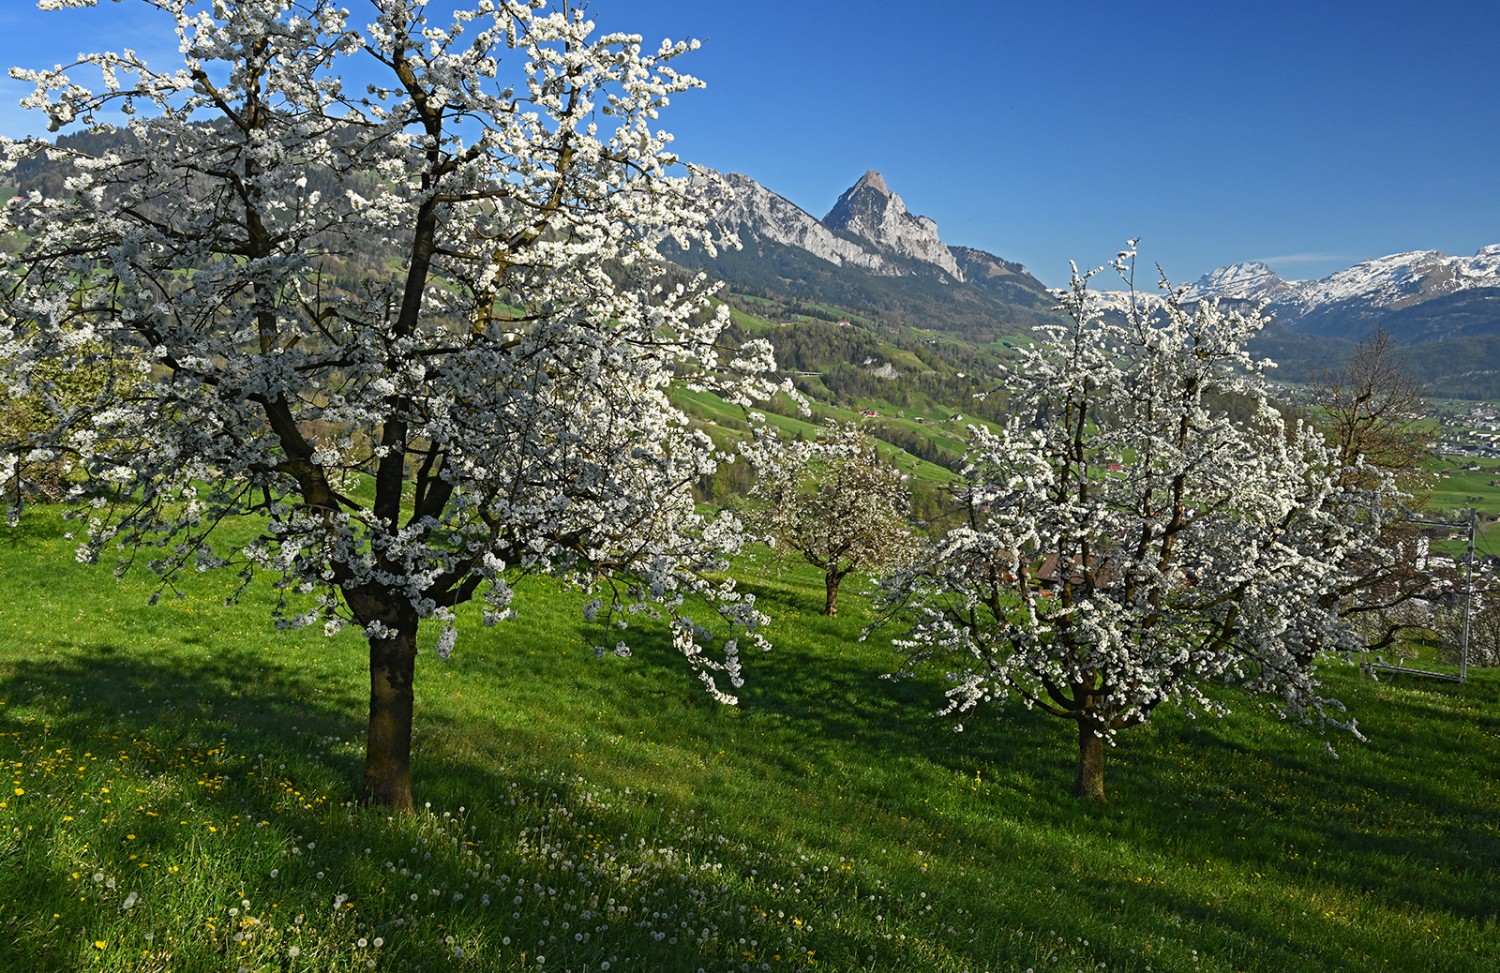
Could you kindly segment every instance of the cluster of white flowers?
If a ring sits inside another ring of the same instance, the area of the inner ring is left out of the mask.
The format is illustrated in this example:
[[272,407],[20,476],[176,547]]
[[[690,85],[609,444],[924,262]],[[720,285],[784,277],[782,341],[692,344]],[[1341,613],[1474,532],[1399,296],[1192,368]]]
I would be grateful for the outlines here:
[[[968,522],[942,538],[922,565],[893,579],[890,596],[915,606],[917,622],[900,642],[916,660],[938,658],[950,672],[949,711],[961,714],[1008,695],[1078,723],[1081,735],[1101,740],[1144,720],[1164,701],[1214,710],[1202,687],[1210,681],[1233,681],[1270,695],[1289,711],[1337,720],[1316,689],[1315,656],[1349,644],[1336,608],[1354,562],[1370,556],[1380,508],[1341,485],[1335,456],[1312,428],[1286,422],[1269,401],[1245,342],[1264,325],[1259,313],[1224,309],[1211,300],[1189,307],[1169,286],[1164,300],[1134,302],[1123,315],[1106,314],[1088,287],[1091,276],[1075,271],[1071,288],[1059,296],[1068,322],[1047,327],[1006,378],[1010,419],[999,431],[973,428],[967,470]],[[1134,249],[1121,254],[1115,269],[1130,274]]]
[[[85,433],[72,434],[74,409],[40,445],[63,449],[86,477],[76,495],[117,500],[88,546],[92,556],[106,534],[135,545],[166,538],[174,552],[160,566],[215,563],[188,555],[214,543],[213,526],[240,513],[266,517],[265,536],[228,560],[285,574],[288,591],[324,591],[317,611],[287,608],[287,621],[307,625],[343,612],[375,639],[398,638],[413,647],[418,618],[437,618],[451,649],[453,605],[488,592],[488,621],[506,617],[512,595],[506,571],[565,573],[592,587],[600,577],[636,576],[602,606],[615,619],[631,600],[650,601],[675,618],[691,594],[719,606],[730,624],[753,629],[761,620],[751,601],[706,575],[743,541],[734,519],[705,520],[694,508],[690,486],[724,458],[667,398],[674,374],[743,402],[778,390],[768,344],[729,345],[727,309],[710,310],[713,284],[672,272],[653,249],[662,241],[714,246],[710,211],[654,122],[672,97],[701,84],[672,65],[693,43],[666,43],[649,52],[633,34],[598,34],[580,10],[546,11],[544,3],[480,3],[434,25],[424,0],[373,0],[374,20],[361,28],[332,0],[273,0],[226,9],[183,0],[146,0],[175,20],[183,67],[160,72],[131,52],[84,55],[74,67],[19,72],[37,87],[28,102],[58,126],[92,126],[122,104],[135,108],[104,159],[75,143],[5,142],[0,165],[45,155],[72,172],[56,195],[29,193],[0,212],[0,233],[25,243],[1,265],[12,319],[0,335],[9,383],[30,389],[40,361],[63,359],[132,376],[100,388]],[[677,643],[719,697],[716,675],[739,681],[734,649],[712,659],[693,625],[673,625]],[[178,498],[207,478],[192,525],[182,522]],[[89,64],[105,73],[103,91],[74,81]],[[348,74],[375,78],[363,96],[344,88]]]

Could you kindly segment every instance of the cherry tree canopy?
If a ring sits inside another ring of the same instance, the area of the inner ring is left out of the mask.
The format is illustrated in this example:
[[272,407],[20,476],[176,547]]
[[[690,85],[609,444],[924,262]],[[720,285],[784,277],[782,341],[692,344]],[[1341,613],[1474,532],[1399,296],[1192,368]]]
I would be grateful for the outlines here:
[[[1212,712],[1221,706],[1203,691],[1209,682],[1230,682],[1271,697],[1287,712],[1337,720],[1336,705],[1319,695],[1314,662],[1319,653],[1354,644],[1337,606],[1352,567],[1383,555],[1373,544],[1382,507],[1340,471],[1337,454],[1307,424],[1287,424],[1267,399],[1259,364],[1244,349],[1263,319],[1209,302],[1186,307],[1179,292],[1107,306],[1075,269],[1072,288],[1060,295],[1067,323],[1046,327],[1007,376],[1010,420],[997,431],[973,428],[966,474],[968,522],[945,535],[922,566],[891,579],[890,599],[915,611],[915,623],[900,641],[914,662],[933,660],[950,674],[949,712],[959,714],[1011,697],[1077,723],[1079,737],[1078,796],[1103,801],[1103,744],[1168,701]],[[1135,254],[1127,250],[1115,265],[1128,278]]]
[[825,615],[836,615],[839,589],[845,577],[857,571],[885,571],[900,567],[914,555],[918,545],[908,522],[911,500],[904,473],[880,458],[875,440],[851,424],[830,423],[817,442],[791,441],[780,438],[771,427],[762,427],[753,442],[741,448],[758,474],[749,496],[759,503],[752,520],[779,548],[793,550],[825,574]]
[[[602,594],[591,609],[621,623],[638,612],[669,618],[676,643],[720,700],[741,680],[736,647],[683,615],[684,599],[696,595],[745,630],[760,616],[729,582],[709,579],[742,540],[737,522],[696,513],[689,487],[721,458],[668,399],[675,378],[745,403],[771,392],[769,346],[726,347],[727,316],[712,309],[708,282],[669,271],[656,248],[713,243],[710,222],[657,119],[672,97],[701,84],[673,66],[694,45],[599,32],[578,5],[479,0],[436,23],[425,0],[293,0],[141,0],[177,32],[180,62],[150,66],[132,51],[87,55],[68,67],[15,73],[37,86],[28,102],[58,130],[107,136],[4,144],[3,167],[20,173],[44,159],[66,179],[23,194],[0,212],[0,233],[13,243],[0,258],[0,352],[13,393],[53,401],[55,423],[33,446],[70,464],[73,498],[92,507],[81,557],[97,557],[109,544],[150,548],[167,586],[179,571],[227,567],[278,572],[287,591],[285,625],[356,623],[370,639],[371,711],[364,794],[373,801],[409,807],[411,688],[419,620],[437,620],[442,654],[454,645],[453,607],[481,596],[490,622],[509,614],[515,572],[561,573]],[[48,395],[54,361],[114,372],[91,402]],[[262,535],[250,545],[225,546],[214,528],[246,514],[261,519]]]

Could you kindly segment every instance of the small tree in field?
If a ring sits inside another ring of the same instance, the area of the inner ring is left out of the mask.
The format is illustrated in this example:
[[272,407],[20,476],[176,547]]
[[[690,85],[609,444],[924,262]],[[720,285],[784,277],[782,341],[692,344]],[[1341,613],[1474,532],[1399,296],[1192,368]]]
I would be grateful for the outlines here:
[[[136,364],[133,384],[104,386],[84,425],[59,410],[45,446],[72,466],[73,497],[92,507],[83,557],[97,557],[108,545],[155,546],[165,586],[178,571],[226,567],[275,572],[293,593],[284,624],[357,625],[369,639],[370,705],[363,796],[378,804],[409,808],[412,692],[420,622],[436,621],[440,655],[453,647],[455,606],[482,596],[489,623],[509,615],[515,572],[552,572],[605,592],[590,611],[670,616],[674,641],[718,699],[741,680],[735,639],[708,655],[712,633],[683,615],[685,598],[702,597],[736,625],[753,630],[760,615],[715,573],[743,538],[733,518],[705,519],[695,511],[690,488],[721,456],[667,399],[674,375],[745,403],[768,392],[769,346],[725,347],[727,315],[709,311],[707,281],[670,275],[653,250],[664,241],[712,243],[708,210],[694,198],[656,118],[673,96],[700,84],[672,67],[689,43],[644,48],[636,35],[601,34],[575,5],[481,0],[431,23],[426,0],[363,0],[352,14],[330,0],[140,0],[177,32],[181,63],[150,67],[132,52],[87,55],[70,68],[14,72],[37,86],[28,103],[58,127],[107,132],[106,111],[129,121],[111,147],[89,153],[28,140],[3,147],[7,165],[46,155],[67,173],[57,192],[27,194],[2,210],[0,233],[23,242],[0,260],[8,320],[0,331],[12,389],[48,401],[45,363]],[[227,548],[215,527],[248,515],[265,527],[254,544]]]
[[1322,370],[1313,377],[1312,397],[1321,414],[1324,434],[1346,470],[1357,470],[1361,458],[1369,465],[1392,474],[1406,490],[1420,490],[1431,480],[1424,463],[1432,457],[1429,432],[1420,425],[1425,414],[1422,385],[1406,370],[1396,347],[1387,332],[1378,330],[1359,345],[1352,359],[1340,369]]
[[[1104,747],[1122,729],[1146,722],[1161,703],[1173,702],[1214,713],[1222,707],[1203,691],[1210,682],[1231,682],[1273,698],[1287,712],[1335,719],[1335,707],[1318,693],[1314,658],[1350,639],[1336,606],[1351,558],[1367,550],[1378,525],[1356,511],[1333,452],[1315,432],[1300,424],[1289,428],[1268,401],[1245,342],[1263,325],[1259,315],[1225,311],[1210,301],[1189,310],[1172,291],[1159,303],[1132,297],[1123,314],[1108,316],[1076,268],[1071,288],[1060,295],[1068,323],[1046,327],[1007,376],[1011,418],[999,432],[973,429],[966,473],[968,522],[944,536],[921,565],[891,580],[891,599],[914,613],[914,625],[899,642],[915,662],[932,659],[950,673],[949,712],[959,714],[1011,697],[1077,724],[1078,754],[1075,795],[1104,801]],[[1249,418],[1236,422],[1210,404],[1227,394],[1250,401]],[[1126,251],[1114,265],[1128,280],[1134,251]]]
[[1425,602],[1441,594],[1444,579],[1433,577],[1425,566],[1427,541],[1409,520],[1409,510],[1423,506],[1433,480],[1425,465],[1433,455],[1428,431],[1423,427],[1423,386],[1405,370],[1398,350],[1387,333],[1379,329],[1359,345],[1352,359],[1340,369],[1322,371],[1314,376],[1311,389],[1325,437],[1333,448],[1347,485],[1369,487],[1379,476],[1391,477],[1403,492],[1386,496],[1381,541],[1384,552],[1355,571],[1340,603],[1371,649],[1392,647],[1402,635],[1425,626],[1428,620]]
[[874,440],[851,424],[830,424],[825,437],[816,443],[785,441],[766,430],[745,452],[759,476],[749,495],[760,504],[753,515],[755,524],[784,549],[796,552],[825,575],[825,616],[836,615],[839,589],[846,576],[859,571],[887,571],[903,565],[914,554],[916,542],[908,523],[910,498],[904,474],[881,460]]

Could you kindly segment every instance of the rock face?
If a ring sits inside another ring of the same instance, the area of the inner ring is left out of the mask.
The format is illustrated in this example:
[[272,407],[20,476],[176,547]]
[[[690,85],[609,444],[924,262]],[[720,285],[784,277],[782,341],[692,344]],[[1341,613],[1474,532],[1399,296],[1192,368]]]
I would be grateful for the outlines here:
[[716,218],[725,226],[742,237],[749,235],[802,250],[837,266],[853,267],[884,276],[893,276],[900,273],[885,256],[838,235],[800,208],[743,174],[733,173],[723,177],[732,194],[722,199]]
[[899,194],[892,193],[879,173],[871,169],[841,196],[827,216],[821,221],[744,174],[732,173],[721,177],[728,191],[718,194],[717,220],[745,243],[756,240],[792,247],[840,267],[856,268],[881,277],[928,276],[947,283],[965,282],[969,264],[977,264],[986,286],[996,277],[1014,276],[1027,281],[1035,280],[1019,265],[970,248],[950,248],[939,238],[936,221],[909,213]]
[[890,191],[880,173],[870,170],[839,198],[822,222],[829,228],[865,240],[879,249],[940,268],[955,280],[962,281],[964,276],[950,248],[941,241],[935,220],[909,213],[900,196]]

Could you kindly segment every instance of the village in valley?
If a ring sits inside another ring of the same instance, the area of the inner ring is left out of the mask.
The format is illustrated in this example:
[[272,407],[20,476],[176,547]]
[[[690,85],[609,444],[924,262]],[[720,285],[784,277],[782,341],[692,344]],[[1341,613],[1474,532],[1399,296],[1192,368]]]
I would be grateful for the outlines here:
[[[1441,430],[1434,442],[1434,450],[1444,455],[1482,459],[1500,459],[1500,404],[1489,402],[1449,401],[1435,404],[1434,412],[1441,424]],[[1467,464],[1477,469],[1479,464]]]

